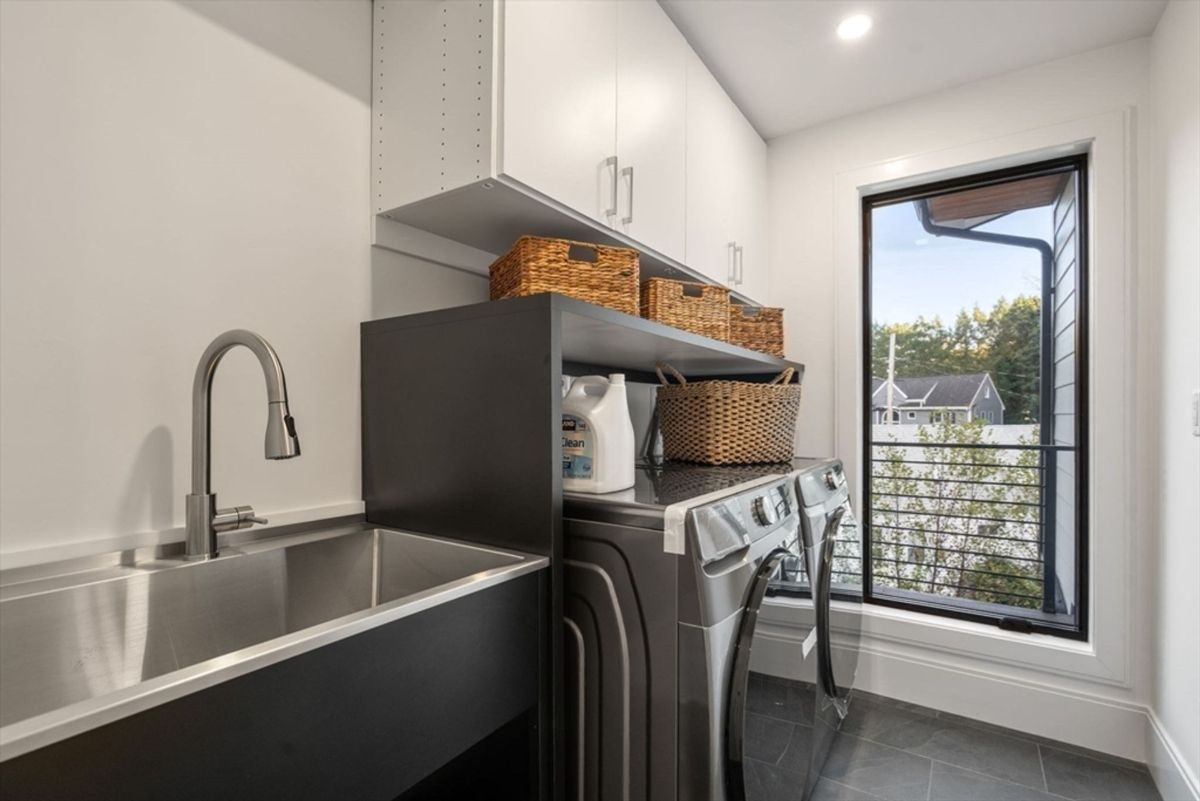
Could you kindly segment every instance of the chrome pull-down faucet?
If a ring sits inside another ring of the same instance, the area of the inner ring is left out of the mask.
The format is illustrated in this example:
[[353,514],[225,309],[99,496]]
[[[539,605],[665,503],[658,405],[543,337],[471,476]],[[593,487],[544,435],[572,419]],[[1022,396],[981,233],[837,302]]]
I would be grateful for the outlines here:
[[268,398],[268,413],[264,455],[268,459],[287,459],[301,455],[293,417],[289,413],[285,376],[277,354],[270,344],[258,334],[244,330],[231,330],[220,335],[207,347],[198,364],[193,383],[192,448],[192,491],[186,498],[186,543],[185,558],[191,560],[208,559],[217,555],[217,532],[248,528],[255,523],[266,524],[267,520],[256,516],[250,505],[217,510],[215,493],[210,490],[210,469],[211,393],[213,376],[220,361],[231,348],[241,345],[250,349],[258,359],[264,374]]

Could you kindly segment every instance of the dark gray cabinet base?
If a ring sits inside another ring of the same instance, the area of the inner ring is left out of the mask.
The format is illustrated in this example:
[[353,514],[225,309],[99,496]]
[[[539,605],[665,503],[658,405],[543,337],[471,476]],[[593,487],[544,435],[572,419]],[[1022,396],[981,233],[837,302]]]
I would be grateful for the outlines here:
[[[0,799],[393,799],[416,787],[457,757],[492,762],[511,761],[513,750],[525,742],[524,757],[534,760],[537,728],[545,571],[530,574],[320,648],[0,764]],[[533,771],[516,771],[509,786],[495,787],[496,797],[533,797],[537,788],[516,786]]]

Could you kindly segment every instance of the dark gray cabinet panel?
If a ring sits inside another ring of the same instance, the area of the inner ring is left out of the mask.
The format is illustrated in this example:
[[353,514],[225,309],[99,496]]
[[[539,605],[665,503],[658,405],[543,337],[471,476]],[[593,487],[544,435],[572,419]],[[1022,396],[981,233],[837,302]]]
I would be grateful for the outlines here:
[[363,487],[368,521],[500,546],[551,556],[559,511],[561,468],[554,422],[562,407],[558,388],[559,356],[549,317],[544,309],[518,310],[514,313],[482,315],[444,322],[432,314],[364,324],[362,334]]
[[538,614],[543,633],[540,648],[542,717],[539,727],[541,798],[561,797],[562,779],[553,772],[561,762],[561,692],[562,655],[560,622],[562,613],[561,517],[560,394],[561,357],[552,304],[519,302],[488,304],[365,323],[362,327],[363,490],[367,519],[375,523],[545,555],[551,558],[547,591]]

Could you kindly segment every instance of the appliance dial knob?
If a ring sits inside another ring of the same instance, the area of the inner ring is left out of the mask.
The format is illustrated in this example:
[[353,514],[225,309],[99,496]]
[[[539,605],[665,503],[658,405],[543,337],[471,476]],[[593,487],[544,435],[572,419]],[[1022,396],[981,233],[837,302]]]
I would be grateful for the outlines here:
[[824,476],[824,480],[827,487],[831,490],[836,490],[838,487],[838,481],[833,471],[829,471]]
[[756,497],[752,505],[753,516],[758,523],[763,526],[767,526],[772,525],[778,521],[778,515],[773,504],[769,503],[769,499],[767,495]]

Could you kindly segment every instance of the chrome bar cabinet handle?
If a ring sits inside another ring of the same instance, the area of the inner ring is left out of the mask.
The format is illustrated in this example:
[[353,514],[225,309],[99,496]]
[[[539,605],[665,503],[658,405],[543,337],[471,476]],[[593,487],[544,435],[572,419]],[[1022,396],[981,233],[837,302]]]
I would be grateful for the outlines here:
[[605,159],[604,166],[610,169],[610,193],[611,205],[605,211],[606,217],[615,217],[618,212],[617,204],[618,192],[618,159],[616,154]]
[[634,170],[632,166],[628,166],[620,170],[620,175],[627,178],[627,216],[620,218],[623,225],[630,225],[633,221]]

